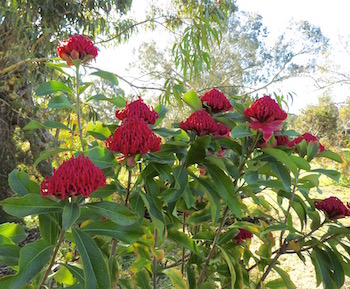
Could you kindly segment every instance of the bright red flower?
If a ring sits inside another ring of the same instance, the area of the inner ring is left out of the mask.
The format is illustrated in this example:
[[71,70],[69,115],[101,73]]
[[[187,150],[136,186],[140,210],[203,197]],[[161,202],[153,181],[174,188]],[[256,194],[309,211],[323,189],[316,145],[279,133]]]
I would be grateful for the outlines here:
[[267,143],[274,132],[279,131],[281,128],[282,123],[287,117],[287,113],[281,109],[277,102],[269,96],[264,96],[253,103],[250,108],[246,108],[244,111],[244,115],[249,118],[250,128],[251,128],[257,131],[263,132],[263,137]]
[[325,150],[324,146],[323,146],[315,136],[309,133],[304,133],[304,134],[298,137],[291,141],[288,145],[288,147],[293,147],[295,146],[304,140],[306,140],[307,144],[311,142],[314,144],[314,143],[318,143],[319,145],[319,151],[321,152]]
[[53,171],[53,175],[47,179],[47,177],[41,184],[41,193],[43,197],[48,195],[64,199],[70,196],[77,195],[81,195],[86,198],[90,196],[91,193],[100,187],[104,187],[106,184],[106,178],[102,170],[93,164],[89,158],[81,154],[77,158],[71,157],[68,161],[64,161],[58,168],[59,169]]
[[234,241],[236,244],[240,244],[241,243],[247,239],[249,239],[253,237],[253,235],[250,231],[243,229],[239,228],[239,234],[234,237]]
[[341,200],[336,197],[332,196],[321,201],[315,201],[314,203],[316,208],[323,211],[327,217],[333,220],[334,220],[345,217],[346,216],[350,216],[350,209],[349,211],[350,206],[348,202],[346,207]]
[[205,93],[201,98],[202,105],[206,101],[206,105],[210,107],[212,112],[215,113],[224,112],[233,109],[233,108],[230,103],[226,96],[220,91],[214,88],[208,92]]
[[144,120],[136,117],[132,117],[124,119],[121,125],[115,130],[114,134],[109,137],[106,141],[106,146],[110,151],[115,152],[121,152],[125,156],[132,156],[138,154],[145,154],[149,152],[156,152],[161,150],[162,146],[161,138],[157,137],[150,128]]
[[158,113],[153,110],[153,107],[152,110],[145,104],[141,98],[140,96],[139,99],[130,103],[122,110],[117,110],[116,112],[116,116],[119,120],[123,120],[126,118],[134,117],[143,119],[148,123],[153,125],[158,117]]
[[[66,40],[61,41],[57,48],[57,52],[59,57],[66,61],[69,66],[72,66],[73,64],[72,60],[83,60],[85,59],[84,63],[96,57],[98,53],[96,48],[91,40],[87,36],[79,35],[75,35]],[[90,58],[86,59],[86,56],[90,56]]]
[[225,125],[221,123],[217,123],[217,129],[214,133],[213,137],[230,137],[230,132],[231,132],[230,128]]
[[217,130],[217,124],[214,120],[210,115],[209,113],[204,110],[200,110],[193,112],[188,119],[184,122],[182,121],[180,124],[180,128],[186,131],[187,131],[191,130],[196,131],[197,135],[201,136],[210,134],[211,133],[215,133]]

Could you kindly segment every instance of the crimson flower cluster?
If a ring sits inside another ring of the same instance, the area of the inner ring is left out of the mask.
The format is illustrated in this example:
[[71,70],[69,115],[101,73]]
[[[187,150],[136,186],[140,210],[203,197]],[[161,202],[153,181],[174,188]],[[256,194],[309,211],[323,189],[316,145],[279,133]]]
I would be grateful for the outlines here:
[[289,145],[290,141],[288,137],[286,136],[275,136],[274,139],[274,141],[272,145],[270,145],[270,143],[265,141],[264,138],[259,139],[258,144],[257,142],[257,147],[263,148],[270,147],[283,146],[287,147]]
[[81,195],[86,198],[90,196],[91,193],[100,187],[104,187],[106,184],[106,178],[102,170],[93,164],[89,158],[81,154],[77,158],[71,157],[68,161],[64,161],[58,168],[59,169],[53,171],[53,175],[47,179],[47,177],[41,184],[41,195],[45,197],[48,195],[62,199],[75,195]]
[[268,142],[274,132],[279,131],[281,128],[282,123],[287,117],[287,113],[281,109],[278,103],[269,96],[264,96],[253,103],[250,108],[246,108],[244,111],[244,115],[249,118],[250,128],[263,133],[263,137],[266,142]]
[[211,134],[215,137],[229,137],[230,129],[225,125],[220,123],[216,123],[209,113],[204,110],[199,110],[192,113],[187,120],[180,123],[180,128],[186,131],[195,131],[198,136],[202,136]]
[[205,93],[201,98],[201,102],[202,104],[206,103],[206,106],[210,108],[213,113],[216,113],[228,111],[232,109],[234,109],[233,108],[230,103],[226,96],[220,91],[214,88],[208,92]]
[[307,144],[311,142],[314,144],[317,143],[319,144],[319,151],[321,152],[325,150],[324,146],[319,142],[318,138],[313,135],[309,133],[304,133],[304,134],[298,137],[291,141],[288,145],[290,147],[294,147],[300,143],[304,140],[305,140]]
[[350,206],[348,202],[347,204],[347,208],[340,199],[336,197],[332,196],[330,197],[325,199],[321,201],[315,201],[314,203],[316,208],[324,212],[326,216],[330,219],[335,220],[342,218],[346,216],[350,216]]
[[152,109],[152,110],[145,104],[141,98],[140,96],[139,99],[130,103],[122,110],[117,110],[116,112],[116,116],[119,120],[123,120],[126,118],[134,117],[143,119],[145,121],[150,124],[155,124],[156,120],[158,117],[158,113]]
[[248,230],[239,228],[239,232],[234,238],[234,242],[237,244],[239,244],[243,242],[248,239],[252,238],[253,236],[253,234],[249,231]]
[[98,53],[96,48],[91,40],[87,36],[79,35],[75,35],[66,40],[61,41],[57,48],[57,53],[59,57],[66,61],[69,66],[73,66],[73,60],[83,60],[85,64],[91,59],[96,57]]
[[156,112],[150,110],[146,104],[145,105],[140,97],[139,99],[128,104],[123,111],[117,111],[115,116],[123,122],[106,141],[106,148],[112,152],[121,152],[127,160],[127,165],[131,166],[135,165],[134,155],[138,154],[145,154],[149,152],[156,152],[161,150],[162,146],[161,138],[155,135],[148,125],[148,123],[154,124],[158,115]]

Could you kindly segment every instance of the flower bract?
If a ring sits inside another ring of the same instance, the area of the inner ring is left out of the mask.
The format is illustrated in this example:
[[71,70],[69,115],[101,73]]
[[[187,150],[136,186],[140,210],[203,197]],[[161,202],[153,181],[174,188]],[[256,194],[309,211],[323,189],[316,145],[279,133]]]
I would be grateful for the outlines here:
[[91,193],[100,187],[104,187],[106,184],[106,178],[102,170],[93,164],[89,158],[81,154],[76,158],[73,157],[61,164],[56,171],[55,168],[52,176],[42,182],[40,187],[42,196],[46,196],[48,195],[64,199],[70,196],[77,195],[81,195],[86,198],[90,196]]
[[318,138],[313,135],[309,133],[305,133],[300,136],[292,140],[288,145],[289,147],[293,147],[297,145],[303,141],[304,140],[305,140],[307,144],[311,142],[314,144],[317,143],[319,144],[319,151],[321,152],[325,150],[324,146],[319,142]]

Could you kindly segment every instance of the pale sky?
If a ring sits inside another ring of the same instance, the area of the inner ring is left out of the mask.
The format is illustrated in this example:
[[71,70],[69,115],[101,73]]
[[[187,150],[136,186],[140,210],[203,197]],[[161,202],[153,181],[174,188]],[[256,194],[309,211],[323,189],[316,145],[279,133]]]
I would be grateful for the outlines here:
[[[236,2],[240,10],[257,13],[263,17],[263,23],[267,27],[270,34],[282,34],[291,19],[297,20],[307,20],[312,24],[320,27],[325,36],[330,37],[331,43],[338,47],[339,45],[338,36],[346,36],[350,35],[350,19],[349,15],[350,2],[347,0],[335,0],[331,1],[321,0],[295,0],[291,1],[285,0],[237,0]],[[115,48],[106,49],[101,49],[97,58],[96,66],[123,76],[131,74],[125,71],[129,63],[133,61],[132,56],[132,49],[138,47],[141,39],[164,39],[158,35],[142,32],[136,37],[132,37],[127,44],[123,44]],[[309,104],[316,104],[318,96],[322,94],[313,84],[310,80],[298,78],[289,81],[279,88],[283,91],[296,93],[294,100],[289,109],[290,112],[297,113]],[[133,0],[132,9],[140,22],[145,19],[143,13],[147,7],[147,1],[143,0]],[[350,94],[350,88],[342,87],[333,90],[331,94],[333,98],[336,102],[344,101]],[[350,72],[350,56],[335,51],[336,58],[342,66]],[[130,93],[133,93],[125,83],[121,82],[121,88]]]

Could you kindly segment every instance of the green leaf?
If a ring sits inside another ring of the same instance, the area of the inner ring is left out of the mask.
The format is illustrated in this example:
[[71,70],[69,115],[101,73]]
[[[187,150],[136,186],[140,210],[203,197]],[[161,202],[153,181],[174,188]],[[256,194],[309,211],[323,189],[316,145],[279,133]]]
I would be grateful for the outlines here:
[[189,289],[197,289],[196,280],[195,272],[194,271],[191,266],[187,265],[186,266],[187,280]]
[[92,198],[104,198],[109,196],[117,191],[116,185],[111,184],[107,184],[106,186],[99,188],[93,192],[92,193],[90,196]]
[[231,283],[231,289],[234,289],[234,285],[236,281],[236,272],[232,262],[231,258],[224,248],[218,245],[217,246],[220,250],[222,254],[223,255],[227,265],[228,265],[230,271]]
[[74,94],[70,88],[68,86],[63,83],[59,81],[50,81],[48,82],[47,82],[40,84],[36,91],[36,95],[39,96],[44,96],[53,93],[61,92],[70,94],[70,95],[74,96]]
[[87,135],[91,135],[95,138],[101,140],[106,140],[111,134],[110,130],[106,127],[104,126],[102,122],[98,121],[94,123],[93,122],[89,122],[87,126]]
[[234,138],[241,138],[251,136],[253,135],[250,129],[248,124],[238,124],[236,127],[235,126],[231,132],[231,136]]
[[210,143],[211,137],[209,136],[203,136],[199,137],[192,143],[188,152],[185,164],[185,166],[189,166],[192,164],[197,163],[201,163],[204,159],[206,156],[206,150]]
[[138,221],[140,217],[129,209],[123,205],[114,202],[102,201],[103,202],[93,203],[89,203],[85,206],[89,209],[101,215],[101,217],[106,217],[116,224],[123,226],[129,226],[134,224]]
[[298,166],[298,168],[308,171],[310,171],[310,163],[303,158],[300,157],[295,155],[291,155],[290,157],[293,162]]
[[84,273],[83,269],[82,269],[76,265],[65,264],[61,264],[66,268],[70,271],[70,272],[78,281],[83,288],[85,288],[85,284]]
[[10,188],[16,193],[21,196],[32,193],[33,194],[40,194],[40,187],[38,184],[31,180],[28,174],[24,172],[19,171],[15,168],[9,175],[8,179]]
[[324,152],[320,152],[315,156],[318,157],[324,157],[335,161],[339,163],[342,163],[343,162],[341,158],[338,154],[331,151],[322,151]]
[[48,104],[48,108],[57,109],[72,109],[76,111],[76,109],[74,105],[69,101],[65,94],[61,94],[51,98]]
[[291,280],[289,275],[285,271],[280,268],[276,266],[273,267],[276,272],[280,275],[284,282],[287,288],[288,289],[295,289],[296,287],[292,281]]
[[172,228],[168,230],[168,238],[173,241],[179,245],[184,247],[191,251],[192,252],[198,255],[200,254],[199,249],[196,243],[186,234],[177,230],[178,229]]
[[113,104],[117,107],[122,108],[126,106],[126,101],[122,96],[118,96],[109,98],[102,94],[98,94],[88,98],[86,101],[87,102],[94,100],[97,101],[107,101]]
[[72,226],[79,217],[80,215],[80,210],[77,204],[75,203],[68,203],[68,204],[64,206],[62,217],[62,228],[66,231]]
[[150,283],[151,285],[150,277],[146,269],[142,269],[142,270],[137,272],[133,278],[137,286],[137,288],[144,289],[152,289]]
[[199,97],[196,92],[195,92],[191,89],[183,95],[183,100],[191,107],[193,111],[201,110],[203,108],[202,105],[201,101]]
[[5,264],[9,266],[14,266],[18,265],[20,253],[20,247],[14,244],[0,244],[0,263]]
[[16,275],[10,276],[0,279],[0,288],[4,288],[19,289],[37,275],[44,267],[50,259],[54,247],[42,240],[38,240],[31,243],[22,248],[20,252],[19,265],[19,270]]
[[101,147],[97,146],[89,150],[88,155],[87,155],[92,162],[101,169],[112,167],[118,164],[118,162],[112,153],[105,147]]
[[60,214],[56,213],[49,213],[47,214],[40,214],[39,217],[39,226],[40,234],[43,240],[44,240],[50,244],[55,245],[57,242],[58,237],[61,229],[60,224]]
[[24,230],[23,227],[18,224],[12,223],[4,223],[0,225],[0,236],[4,236],[10,239],[15,243],[17,244],[27,238],[27,234]]
[[325,175],[334,180],[338,182],[341,176],[341,175],[338,171],[327,169],[315,169],[311,171],[313,172],[317,172]]
[[188,286],[186,282],[183,278],[181,271],[177,269],[173,268],[171,268],[163,270],[163,273],[168,276],[172,284],[173,285],[178,289],[188,289]]
[[166,194],[167,190],[162,193],[162,199],[167,202],[169,203],[175,201],[180,198],[182,197],[188,184],[188,174],[186,169],[182,166],[178,166],[174,168],[174,175],[176,184],[175,185],[174,189],[172,190],[170,194]]
[[298,169],[296,165],[291,159],[286,152],[283,151],[279,149],[273,148],[263,148],[262,151],[272,156],[278,160],[282,163],[286,165],[294,175],[295,176],[297,176],[298,172]]
[[59,211],[63,209],[63,203],[54,201],[50,199],[42,197],[41,195],[33,194],[28,194],[24,196],[16,198],[9,198],[1,202],[0,202],[2,206],[4,211],[9,214],[18,217],[24,217],[30,215],[37,214],[41,214],[51,212]]
[[80,230],[73,227],[72,232],[74,237],[75,243],[79,252],[83,263],[84,269],[85,289],[103,289],[110,288],[110,280],[109,271],[106,263],[100,250],[92,238],[91,238]]
[[34,163],[34,168],[42,161],[48,158],[53,155],[55,155],[59,153],[68,151],[72,151],[72,149],[64,148],[59,148],[49,151],[45,151],[41,153],[39,157],[38,157]]
[[270,162],[269,165],[272,170],[278,177],[283,183],[284,187],[284,191],[285,190],[289,192],[291,191],[291,177],[289,172],[285,167],[284,165],[277,161],[273,162]]
[[67,268],[63,266],[58,269],[53,276],[53,277],[56,281],[57,282],[61,284],[69,285],[73,285],[74,283],[74,279],[72,274]]
[[90,74],[93,75],[98,76],[106,80],[115,86],[118,86],[118,81],[117,76],[113,73],[106,71],[98,69],[98,70]]
[[70,128],[63,124],[59,122],[51,121],[46,121],[43,123],[39,123],[39,122],[35,120],[31,120],[23,129],[25,130],[38,129],[51,129],[55,128],[67,130],[70,130]]
[[144,233],[140,226],[120,226],[109,220],[103,220],[105,221],[100,221],[89,223],[81,228],[82,231],[89,234],[93,236],[98,235],[109,236],[128,244],[132,244],[136,242]]
[[280,278],[270,281],[267,283],[265,285],[266,288],[275,289],[285,289],[287,288],[282,278]]
[[191,224],[198,225],[202,223],[206,223],[210,220],[211,220],[212,215],[210,207],[210,205],[207,205],[204,209],[191,213],[191,215],[187,218],[187,222]]

